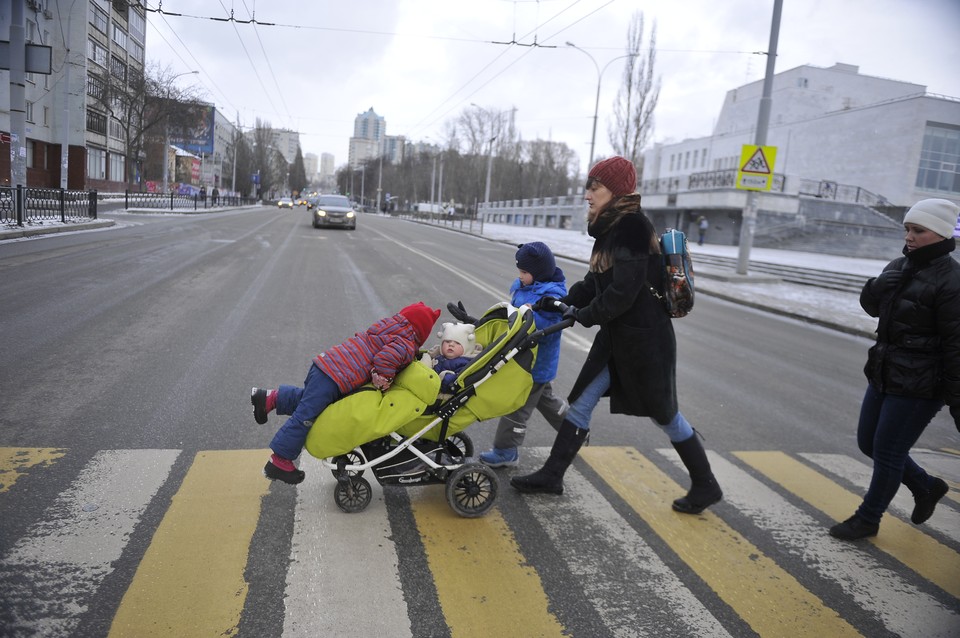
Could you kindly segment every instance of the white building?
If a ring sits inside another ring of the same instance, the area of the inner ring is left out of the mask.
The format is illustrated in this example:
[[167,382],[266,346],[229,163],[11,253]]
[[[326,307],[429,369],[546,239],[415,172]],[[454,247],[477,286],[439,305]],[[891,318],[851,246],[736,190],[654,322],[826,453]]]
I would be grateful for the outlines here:
[[[831,188],[860,189],[876,196],[875,200],[904,208],[923,198],[938,197],[960,202],[960,98],[929,94],[923,85],[859,74],[857,66],[838,63],[829,69],[806,65],[776,74],[773,84],[770,120],[766,144],[777,148],[774,172],[782,177],[782,192],[790,194],[829,194]],[[658,144],[644,154],[643,187],[645,202],[652,206],[685,206],[683,193],[690,190],[690,176],[718,171],[736,171],[743,144],[753,144],[763,81],[756,81],[728,92],[711,136],[669,144]],[[702,174],[691,183],[703,182]]]

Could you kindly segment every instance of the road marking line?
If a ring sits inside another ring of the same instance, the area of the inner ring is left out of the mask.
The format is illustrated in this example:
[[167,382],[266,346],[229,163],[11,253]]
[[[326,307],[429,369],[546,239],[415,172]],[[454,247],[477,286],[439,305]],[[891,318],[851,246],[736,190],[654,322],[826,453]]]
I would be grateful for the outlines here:
[[[731,635],[696,596],[647,544],[643,538],[574,466],[564,476],[564,495],[559,498],[548,496],[525,496],[524,500],[547,534],[551,545],[565,550],[559,553],[587,600],[608,628],[617,628],[616,634],[626,636],[658,636],[666,626],[683,635],[719,638]],[[534,468],[546,460],[548,448],[524,448],[524,457]]]
[[588,447],[580,453],[589,464],[647,523],[671,548],[693,570],[760,636],[829,636],[835,638],[860,635],[853,627],[745,538],[709,510],[695,516],[672,512],[670,501],[684,491],[681,487],[633,448],[605,447]]
[[[855,485],[865,494],[872,477],[872,467],[846,455],[834,454],[800,453],[799,456],[822,468],[828,472],[844,479]],[[946,536],[955,542],[960,543],[960,513],[948,506],[941,505],[924,525]],[[908,520],[914,507],[914,499],[907,488],[901,487],[888,509]]]
[[512,532],[501,515],[495,508],[483,517],[471,519],[460,517],[447,504],[442,486],[431,489],[423,489],[419,498],[411,499],[411,505],[425,549],[430,569],[434,577],[438,597],[453,638],[501,636],[517,635],[518,630],[525,636],[564,636],[563,629],[556,617],[549,611],[549,602],[537,572],[526,564]]
[[[393,638],[407,638],[412,635],[398,567],[397,547],[391,539],[392,534],[382,492],[370,471],[364,477],[374,482],[372,503],[361,513],[347,514],[336,507],[333,494],[336,484],[330,470],[323,467],[319,461],[305,454],[299,466],[307,473],[304,482],[298,487],[293,537],[285,590],[284,637],[303,636],[389,636]],[[358,592],[367,601],[374,601],[376,613],[364,613],[358,609]]]
[[[883,518],[879,535],[869,540],[881,549],[934,584],[940,587],[955,597],[960,598],[960,555],[919,530],[893,516]],[[837,521],[844,520],[854,513],[862,500],[862,496],[854,494],[800,462],[781,452],[735,452],[742,460],[791,492]]]
[[121,555],[143,512],[167,478],[179,450],[110,450],[99,452],[88,462],[78,476],[44,513],[42,517],[0,562],[0,586],[4,605],[18,625],[3,627],[11,635],[71,635],[94,595]]
[[[821,579],[834,583],[859,606],[872,614],[892,633],[905,636],[914,635],[942,638],[948,638],[960,624],[960,615],[911,583],[912,579],[884,566],[874,557],[866,553],[851,552],[849,544],[830,537],[824,524],[746,471],[718,454],[709,453],[713,470],[724,490],[724,500],[748,517],[764,532],[769,534],[784,553],[801,558],[803,567],[810,570]],[[657,450],[678,467],[683,468],[683,464],[673,449]],[[848,464],[852,459],[844,457]]]
[[40,466],[49,466],[66,454],[66,450],[55,448],[35,448],[5,447],[0,449],[0,493],[7,492],[20,477],[28,474],[25,470]]
[[237,628],[248,588],[244,575],[251,539],[260,517],[261,501],[271,483],[262,476],[262,466],[269,453],[264,450],[199,451],[157,529],[113,620],[109,636],[149,637],[234,635]]

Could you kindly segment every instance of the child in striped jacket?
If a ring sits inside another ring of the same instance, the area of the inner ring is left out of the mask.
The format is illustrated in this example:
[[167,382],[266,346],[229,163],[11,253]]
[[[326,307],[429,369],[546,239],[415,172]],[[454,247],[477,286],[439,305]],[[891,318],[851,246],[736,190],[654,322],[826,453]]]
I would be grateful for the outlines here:
[[426,342],[441,311],[418,302],[402,309],[395,315],[380,320],[366,330],[318,355],[314,358],[302,387],[283,385],[271,390],[254,387],[251,392],[254,417],[258,424],[266,424],[268,413],[276,409],[277,414],[290,416],[271,441],[270,447],[273,453],[263,469],[267,478],[293,484],[301,483],[306,475],[292,463],[302,451],[310,425],[326,407],[346,394],[370,382],[381,391],[388,390],[396,374],[415,359],[421,346]]

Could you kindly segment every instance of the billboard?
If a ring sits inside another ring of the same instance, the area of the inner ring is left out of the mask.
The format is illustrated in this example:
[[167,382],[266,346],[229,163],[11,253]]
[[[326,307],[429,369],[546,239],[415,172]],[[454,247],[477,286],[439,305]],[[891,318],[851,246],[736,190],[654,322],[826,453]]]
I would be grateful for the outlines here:
[[214,147],[214,121],[215,107],[211,105],[198,105],[193,107],[181,126],[170,129],[170,143],[194,154],[212,154]]

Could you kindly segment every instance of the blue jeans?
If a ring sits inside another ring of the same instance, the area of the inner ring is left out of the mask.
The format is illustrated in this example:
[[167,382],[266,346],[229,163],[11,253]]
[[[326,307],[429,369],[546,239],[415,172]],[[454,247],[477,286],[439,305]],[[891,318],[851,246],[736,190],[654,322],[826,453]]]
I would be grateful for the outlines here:
[[280,457],[290,460],[297,458],[301,452],[312,422],[328,406],[342,396],[338,386],[331,378],[314,364],[310,367],[302,388],[288,385],[279,385],[276,400],[276,411],[278,415],[290,415],[288,419],[277,432],[270,444],[270,448]]
[[[590,382],[580,395],[570,406],[565,418],[580,429],[589,430],[592,413],[601,398],[609,388],[611,382],[609,369],[605,366],[599,374]],[[694,430],[679,411],[668,424],[662,424],[653,419],[650,419],[667,434],[671,442],[679,442],[687,440],[694,435]]]
[[857,433],[858,446],[862,452],[873,460],[873,472],[870,486],[856,514],[868,522],[878,524],[902,482],[914,493],[930,490],[932,480],[926,472],[910,458],[909,452],[927,426],[943,405],[943,401],[938,399],[922,399],[885,394],[868,385],[862,404]]

